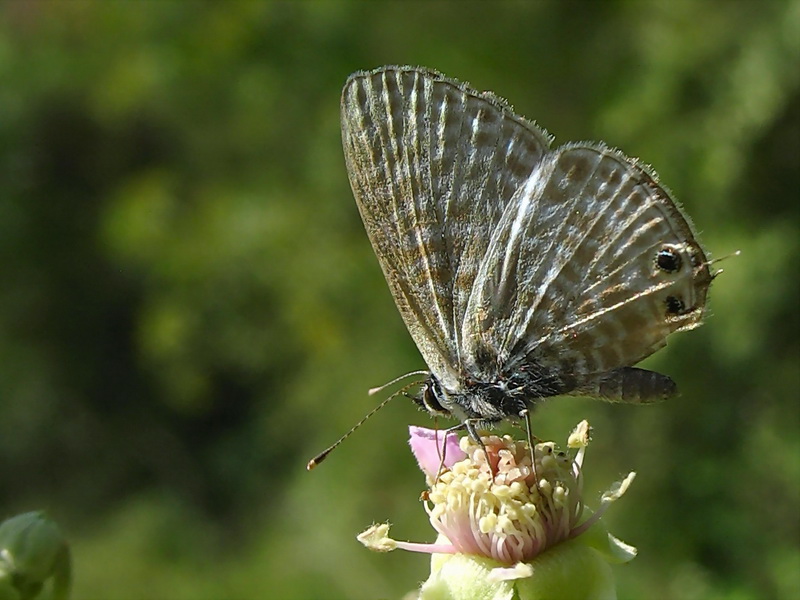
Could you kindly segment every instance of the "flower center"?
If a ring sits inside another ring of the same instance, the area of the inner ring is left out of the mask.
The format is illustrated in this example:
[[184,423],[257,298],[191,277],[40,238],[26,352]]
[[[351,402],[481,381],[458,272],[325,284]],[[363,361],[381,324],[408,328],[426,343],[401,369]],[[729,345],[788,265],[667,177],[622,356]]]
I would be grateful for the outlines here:
[[[531,452],[527,442],[516,442],[509,437],[488,436],[483,438],[485,450],[467,437],[462,438],[460,445],[467,458],[455,464],[432,484],[426,509],[434,528],[448,539],[459,552],[489,556],[508,565],[528,561],[549,547],[567,538],[583,512],[581,497],[582,479],[579,466],[565,453],[558,450],[552,442],[535,445],[535,472],[531,465]],[[538,477],[538,486],[533,474]]]

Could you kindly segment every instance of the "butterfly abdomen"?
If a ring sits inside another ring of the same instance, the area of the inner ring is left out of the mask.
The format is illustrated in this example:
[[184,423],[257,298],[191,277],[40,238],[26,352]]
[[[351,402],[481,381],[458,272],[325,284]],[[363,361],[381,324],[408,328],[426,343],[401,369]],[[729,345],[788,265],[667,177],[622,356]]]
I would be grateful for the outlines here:
[[632,367],[624,367],[598,375],[585,382],[573,393],[579,395],[588,396],[611,402],[619,402],[640,404],[649,403],[665,400],[677,394],[677,386],[671,378],[656,372]]

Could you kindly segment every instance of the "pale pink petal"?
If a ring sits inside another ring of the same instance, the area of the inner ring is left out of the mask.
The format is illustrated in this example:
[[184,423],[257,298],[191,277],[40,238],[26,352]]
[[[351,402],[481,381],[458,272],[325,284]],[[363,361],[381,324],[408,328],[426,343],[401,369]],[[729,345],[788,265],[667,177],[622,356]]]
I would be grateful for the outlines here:
[[432,478],[436,477],[441,466],[449,468],[454,464],[466,458],[466,454],[460,449],[458,437],[452,432],[446,434],[442,431],[413,426],[409,426],[409,432],[410,436],[409,443],[412,451],[422,471]]

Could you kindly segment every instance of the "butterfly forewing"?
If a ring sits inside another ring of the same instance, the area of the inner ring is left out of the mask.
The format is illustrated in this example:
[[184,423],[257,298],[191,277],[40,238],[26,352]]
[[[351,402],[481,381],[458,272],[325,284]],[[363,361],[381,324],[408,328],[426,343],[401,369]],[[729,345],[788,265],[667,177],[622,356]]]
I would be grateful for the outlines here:
[[410,68],[390,68],[352,75],[343,91],[342,108],[343,145],[351,183],[364,224],[404,321],[432,372],[447,385],[457,388],[462,376],[462,353],[460,333],[473,283],[491,237],[509,201],[548,151],[548,138],[544,132],[519,117],[495,97],[473,91],[434,72]]

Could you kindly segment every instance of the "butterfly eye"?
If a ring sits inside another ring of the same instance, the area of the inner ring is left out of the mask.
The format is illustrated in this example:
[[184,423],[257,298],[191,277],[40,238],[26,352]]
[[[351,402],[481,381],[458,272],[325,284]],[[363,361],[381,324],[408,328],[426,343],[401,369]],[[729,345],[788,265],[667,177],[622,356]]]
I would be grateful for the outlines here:
[[672,315],[679,315],[684,313],[685,309],[685,305],[683,301],[679,298],[675,296],[668,296],[666,300],[666,304],[667,314]]
[[421,406],[433,414],[448,414],[448,411],[441,405],[440,398],[441,391],[436,381],[429,381],[424,386],[420,394],[413,399]]
[[680,269],[682,261],[680,255],[675,248],[669,246],[665,246],[657,253],[656,262],[657,267],[665,272],[672,273]]

